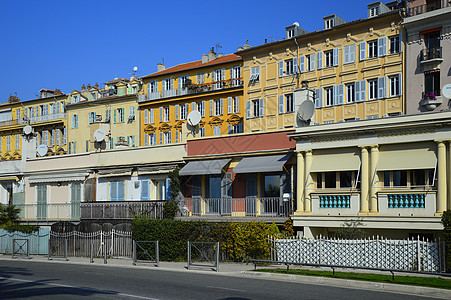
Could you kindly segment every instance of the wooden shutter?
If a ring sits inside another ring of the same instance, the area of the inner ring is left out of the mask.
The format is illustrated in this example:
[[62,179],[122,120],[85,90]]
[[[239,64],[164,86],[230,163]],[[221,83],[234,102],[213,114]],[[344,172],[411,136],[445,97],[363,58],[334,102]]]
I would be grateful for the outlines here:
[[382,37],[377,40],[378,50],[378,57],[381,57],[386,55],[387,49],[387,37]]
[[377,83],[378,81],[378,99],[382,99],[386,98],[386,84],[387,78],[385,77],[379,77]]
[[332,91],[333,89],[333,105],[338,105],[338,86],[334,85]]
[[194,102],[190,103],[193,105],[191,105],[192,107],[192,111],[195,110],[196,110],[196,103]]
[[179,115],[180,107],[179,105],[175,105],[175,120],[178,121],[179,119]]
[[359,57],[360,61],[365,60],[366,58],[366,42],[361,42],[359,46],[359,54],[360,52]]
[[264,100],[265,99],[261,98],[259,100],[259,117],[262,117],[264,114]]
[[149,180],[141,180],[141,200],[150,200],[149,197]]
[[339,48],[334,48],[333,51],[333,66],[338,66],[339,64]]
[[117,194],[118,186],[118,182],[116,181],[111,181],[110,184],[110,201],[117,201],[118,199],[118,192]]
[[301,56],[300,59],[299,67],[300,69],[300,73],[304,73],[305,71],[305,56]]
[[349,52],[350,56],[350,61],[348,62],[353,63],[355,62],[355,51],[356,49],[355,44],[351,44],[349,48],[350,48]]
[[398,76],[399,80],[399,95],[402,95],[403,93],[403,85],[402,78],[402,74],[401,72]]
[[124,201],[125,199],[125,181],[120,181],[118,182],[117,183],[118,187],[118,191],[117,200],[120,201]]
[[321,108],[322,106],[322,100],[323,89],[321,88],[317,89],[315,89],[315,108]]
[[293,59],[293,71],[296,75],[298,72],[298,58],[296,57],[294,58]]
[[279,114],[283,114],[284,112],[284,95],[279,95]]
[[250,100],[248,102],[247,100],[246,107],[246,118],[249,118],[247,119],[251,118],[251,104],[252,104]]
[[315,70],[316,56],[316,54],[314,53],[312,54],[310,54],[310,64],[309,68],[311,72],[312,71]]
[[317,55],[317,68],[318,70],[322,69],[322,62],[323,52],[318,52]]
[[284,66],[283,68],[284,64],[284,61],[282,60],[280,61],[279,62],[279,77],[283,77],[284,71]]
[[160,107],[159,110],[159,119],[160,123],[163,122],[163,107]]
[[341,84],[337,86],[337,104],[340,105],[344,104],[344,84]]
[[228,97],[227,100],[227,112],[228,114],[232,114],[232,97]]
[[210,112],[210,116],[213,116],[214,114],[214,100],[209,100],[209,104],[210,108],[209,106]]
[[220,98],[219,104],[220,103],[219,115],[223,115],[223,98]]
[[350,46],[348,45],[349,46],[344,46],[344,62],[345,64],[350,63]]
[[200,114],[201,112],[201,117],[205,117],[205,100],[203,100],[201,104],[201,110]]
[[148,109],[145,109],[144,112],[144,124],[148,124],[148,116],[149,112]]

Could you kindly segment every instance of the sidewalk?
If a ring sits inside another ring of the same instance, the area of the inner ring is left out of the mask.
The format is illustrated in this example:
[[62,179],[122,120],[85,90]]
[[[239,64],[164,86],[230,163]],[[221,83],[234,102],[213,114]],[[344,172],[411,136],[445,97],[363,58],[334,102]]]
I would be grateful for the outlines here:
[[[67,262],[64,258],[54,258],[49,261],[47,256],[39,255],[32,255],[30,260],[22,256],[18,258],[12,259],[11,255],[0,255],[0,260],[27,260],[39,262],[58,263],[64,263],[86,265],[95,265],[111,267],[130,268],[144,268],[153,270],[200,273],[214,275],[254,278],[256,279],[285,281],[307,284],[324,285],[358,289],[390,292],[414,295],[419,295],[441,299],[451,299],[451,290],[405,285],[386,283],[380,283],[352,280],[332,278],[308,276],[284,274],[257,272],[253,272],[254,268],[254,264],[236,263],[220,263],[218,273],[213,267],[205,266],[191,266],[189,271],[187,267],[187,262],[160,262],[159,267],[152,263],[138,261],[135,267],[131,258],[110,258],[105,265],[103,258],[95,258],[92,264],[89,258],[77,257],[69,257]],[[367,270],[341,269],[338,268],[334,271],[388,274],[391,273]],[[420,276],[441,277],[433,275],[395,272],[395,276]],[[256,269],[269,268],[287,268],[283,265],[270,265],[272,266],[258,267]],[[320,270],[332,270],[329,268],[323,268],[291,267],[289,269],[298,268]]]

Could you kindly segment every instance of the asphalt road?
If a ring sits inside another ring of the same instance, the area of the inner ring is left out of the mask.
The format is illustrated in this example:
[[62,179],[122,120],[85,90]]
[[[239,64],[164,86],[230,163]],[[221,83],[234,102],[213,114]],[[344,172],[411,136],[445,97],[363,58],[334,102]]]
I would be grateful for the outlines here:
[[0,261],[0,299],[79,299],[83,297],[98,299],[263,299],[379,299],[389,300],[393,299],[400,300],[427,299],[409,295],[316,285],[228,276],[222,276],[213,272],[209,274],[203,273],[167,271],[151,268],[147,269],[132,267],[125,268],[113,267],[39,262],[18,260],[10,261]]

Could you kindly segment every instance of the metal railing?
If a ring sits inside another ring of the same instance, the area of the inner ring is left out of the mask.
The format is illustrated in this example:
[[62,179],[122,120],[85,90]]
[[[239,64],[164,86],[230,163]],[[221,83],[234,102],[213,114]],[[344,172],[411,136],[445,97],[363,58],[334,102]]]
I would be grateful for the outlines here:
[[87,202],[81,203],[81,219],[106,219],[110,220],[115,219],[131,219],[139,215],[151,218],[158,219],[163,218],[163,208],[165,201],[163,200],[157,200],[155,201],[113,201],[91,202]]
[[179,203],[182,217],[197,216],[223,216],[246,217],[288,217],[291,212],[291,201],[286,201],[280,197],[263,197],[259,198],[255,197],[239,198],[233,198],[229,197],[221,198],[208,198],[195,197],[191,198],[186,198]]
[[65,119],[65,113],[61,112],[59,113],[44,115],[40,116],[30,117],[27,119],[20,119],[19,122],[21,124],[27,124],[29,120],[30,123],[34,123],[47,121],[59,119]]
[[17,119],[14,119],[10,120],[0,121],[0,127],[9,126],[15,125],[19,124],[19,120]]
[[73,203],[53,203],[49,204],[45,203],[31,204],[16,204],[15,206],[20,209],[19,220],[24,221],[48,221],[71,220],[80,220],[80,202],[75,202]]
[[233,88],[238,87],[242,87],[243,83],[242,78],[237,78],[235,79],[223,80],[209,83],[195,84],[188,85],[187,87],[183,88],[174,89],[154,92],[138,96],[138,102],[160,99],[179,96],[202,93],[212,91]]
[[407,16],[409,17],[414,16],[428,12],[451,6],[451,3],[447,0],[437,0],[435,1],[428,1],[428,3],[407,8]]
[[439,48],[435,48],[423,49],[421,51],[420,58],[421,62],[422,62],[434,59],[438,59],[442,58],[442,47],[437,47]]

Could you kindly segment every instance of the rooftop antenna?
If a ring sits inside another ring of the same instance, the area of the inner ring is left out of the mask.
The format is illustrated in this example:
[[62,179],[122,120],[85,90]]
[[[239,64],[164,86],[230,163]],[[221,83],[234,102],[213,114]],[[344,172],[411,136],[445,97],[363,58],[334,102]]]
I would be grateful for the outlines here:
[[141,73],[141,71],[138,71],[138,67],[136,66],[134,66],[133,69],[132,73],[129,73],[133,76],[131,77],[136,77],[137,72],[138,73]]
[[215,45],[215,49],[217,53],[219,51],[217,50],[223,47],[218,43]]

